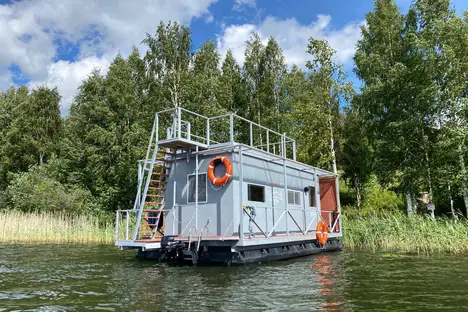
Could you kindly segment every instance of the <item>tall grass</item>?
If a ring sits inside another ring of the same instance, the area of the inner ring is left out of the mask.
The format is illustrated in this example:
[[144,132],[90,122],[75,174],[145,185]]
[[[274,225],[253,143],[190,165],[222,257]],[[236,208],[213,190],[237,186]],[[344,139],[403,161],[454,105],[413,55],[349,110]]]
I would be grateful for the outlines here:
[[346,218],[343,222],[345,247],[354,248],[361,248],[375,250],[399,251],[425,253],[441,252],[460,253],[468,252],[468,222],[465,220],[455,220],[447,218],[437,218],[434,220],[426,216],[416,215],[409,217],[401,213],[395,213],[388,215],[369,215],[364,218]]
[[[426,216],[416,215],[409,217],[401,213],[393,213],[386,215],[368,215],[363,218],[354,218],[348,217],[343,220],[344,238],[345,248],[357,248],[373,250],[381,250],[426,253],[442,252],[459,253],[468,252],[468,223],[465,219],[459,221],[446,218],[438,218],[433,220]],[[8,211],[0,211],[0,243],[78,243],[101,244],[113,244],[115,232],[113,220],[105,221],[93,215],[82,215],[72,216],[60,213],[27,213],[12,210]],[[120,225],[121,231],[125,227]]]
[[114,224],[110,221],[104,222],[95,216],[89,215],[81,215],[71,216],[66,214],[45,212],[43,213],[26,213],[12,210],[10,211],[0,211],[0,243],[91,243],[96,244],[113,243],[114,239]]

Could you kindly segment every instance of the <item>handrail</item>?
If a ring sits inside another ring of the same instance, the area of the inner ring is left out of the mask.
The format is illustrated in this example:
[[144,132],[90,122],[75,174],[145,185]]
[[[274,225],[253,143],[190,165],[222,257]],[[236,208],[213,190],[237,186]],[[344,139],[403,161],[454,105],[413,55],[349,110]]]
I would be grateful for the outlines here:
[[180,108],[181,110],[197,116],[203,118],[207,120],[207,119],[211,119],[210,118],[194,112],[181,107]]
[[236,114],[231,114],[235,117],[250,123],[265,130],[267,130],[272,133],[276,134],[282,137],[284,137],[293,141],[295,140],[283,134],[277,132],[271,129],[267,128],[266,127],[261,125],[257,123],[240,116]]
[[222,118],[227,117],[232,115],[236,115],[234,114],[225,114],[221,115],[212,117],[209,117],[209,120],[213,120]]
[[178,109],[176,108],[171,108],[167,109],[160,111],[156,112],[160,114],[162,113],[165,113],[171,111],[175,111]]

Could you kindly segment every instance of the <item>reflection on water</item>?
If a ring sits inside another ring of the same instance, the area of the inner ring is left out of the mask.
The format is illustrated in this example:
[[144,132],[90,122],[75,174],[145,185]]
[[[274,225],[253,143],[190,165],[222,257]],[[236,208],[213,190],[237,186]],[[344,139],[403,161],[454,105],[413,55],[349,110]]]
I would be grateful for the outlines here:
[[266,264],[237,267],[172,267],[154,262],[137,260],[132,252],[121,252],[110,246],[0,246],[0,311],[49,311],[86,310],[127,311],[295,311],[434,310],[439,308],[451,311],[468,309],[468,297],[465,293],[468,275],[464,265],[468,256],[430,256],[350,251],[337,252]]

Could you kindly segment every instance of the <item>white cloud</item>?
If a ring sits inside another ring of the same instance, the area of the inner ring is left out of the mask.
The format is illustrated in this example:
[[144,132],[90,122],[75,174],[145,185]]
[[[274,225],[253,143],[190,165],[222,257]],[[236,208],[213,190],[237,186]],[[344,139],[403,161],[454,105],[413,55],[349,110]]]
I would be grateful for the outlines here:
[[238,11],[243,10],[241,9],[245,6],[252,8],[255,8],[256,6],[256,0],[235,0],[234,7],[233,5],[233,10]]
[[4,72],[0,72],[0,90],[5,90],[9,88],[9,87],[13,85],[11,72],[10,74],[9,70]]
[[338,61],[345,64],[351,61],[355,51],[355,46],[360,36],[360,32],[359,25],[363,23],[351,23],[339,29],[334,29],[330,27],[331,17],[327,15],[318,15],[316,21],[309,25],[300,25],[295,18],[280,20],[269,15],[260,25],[247,24],[239,25],[232,25],[225,28],[223,33],[217,39],[217,46],[223,56],[231,49],[237,61],[243,64],[244,58],[245,42],[249,39],[251,32],[256,31],[265,44],[269,37],[273,36],[283,50],[286,60],[289,65],[296,64],[302,67],[309,57],[306,53],[309,38],[313,37],[317,39],[326,39],[337,52],[336,57]]
[[[25,0],[0,6],[0,41],[2,45],[0,52],[0,89],[12,79],[7,67],[15,64],[27,78],[32,79],[31,84],[40,84],[57,85],[64,99],[63,105],[68,106],[79,82],[88,75],[94,66],[106,68],[118,51],[124,56],[129,54],[133,45],[138,45],[147,33],[153,33],[161,21],[176,21],[187,24],[195,17],[205,17],[210,20],[208,8],[215,0],[185,0],[129,1],[123,0],[117,1],[95,0],[82,1],[66,0]],[[79,46],[79,54],[74,61],[57,60],[57,51],[60,42],[70,43]]]
[[57,87],[62,95],[62,103],[61,110],[62,114],[67,114],[69,110],[69,107],[78,88],[82,81],[91,73],[93,69],[100,69],[102,73],[106,73],[110,65],[110,61],[108,57],[99,58],[95,56],[91,56],[82,59],[78,61],[72,62],[60,60],[60,61],[50,64],[47,69],[47,79],[44,81],[32,81],[28,84],[32,87],[36,87],[38,85],[46,85],[52,88]]

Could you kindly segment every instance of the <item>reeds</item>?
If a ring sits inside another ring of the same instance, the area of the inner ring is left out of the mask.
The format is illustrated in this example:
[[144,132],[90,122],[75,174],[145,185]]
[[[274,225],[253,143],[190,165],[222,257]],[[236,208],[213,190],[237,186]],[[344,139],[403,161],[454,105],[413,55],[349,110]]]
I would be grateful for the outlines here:
[[113,243],[114,239],[114,224],[110,221],[105,222],[97,217],[92,215],[79,215],[71,216],[66,214],[46,212],[42,213],[26,213],[12,210],[10,211],[0,211],[0,243],[78,243],[107,244]]
[[455,220],[443,217],[432,219],[427,216],[415,215],[409,217],[401,213],[395,213],[388,215],[370,215],[363,218],[343,219],[344,237],[345,247],[352,248],[361,248],[373,250],[401,251],[406,252],[429,253],[443,252],[458,253],[468,252],[468,222],[465,220]]
[[[426,216],[416,215],[408,217],[401,213],[394,213],[387,215],[368,215],[363,218],[344,218],[343,223],[345,248],[358,248],[372,250],[380,250],[425,253],[435,253],[440,252],[461,253],[468,252],[468,222],[464,220],[455,220],[447,218],[438,218],[434,220]],[[113,244],[115,236],[114,221],[108,218],[104,221],[96,216],[90,215],[80,215],[72,216],[60,213],[27,213],[11,210],[13,211],[0,211],[0,243],[78,243],[101,244]],[[119,236],[124,236],[124,227],[122,223]]]

